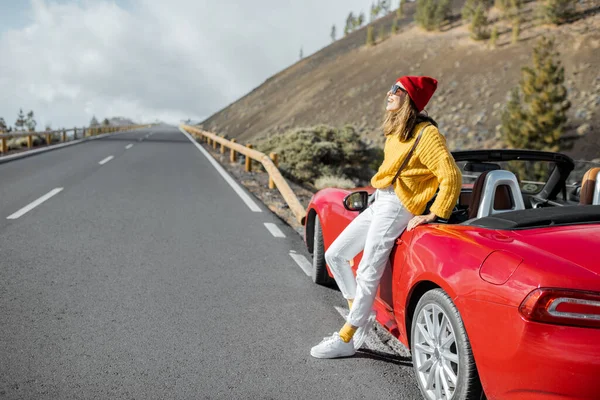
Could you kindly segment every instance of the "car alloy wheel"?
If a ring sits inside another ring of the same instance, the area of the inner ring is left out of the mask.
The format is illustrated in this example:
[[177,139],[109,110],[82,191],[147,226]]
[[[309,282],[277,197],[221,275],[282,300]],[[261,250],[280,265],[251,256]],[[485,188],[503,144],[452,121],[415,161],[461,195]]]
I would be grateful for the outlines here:
[[411,335],[411,350],[413,361],[413,367],[422,395],[429,400],[481,400],[484,395],[468,337],[460,313],[448,295],[441,288],[436,288],[425,293],[419,300],[412,318]]
[[446,314],[437,304],[429,304],[421,309],[417,318],[418,327],[415,339],[415,357],[417,364],[418,378],[429,399],[433,400],[452,399],[456,389],[457,379],[460,367],[455,334]]

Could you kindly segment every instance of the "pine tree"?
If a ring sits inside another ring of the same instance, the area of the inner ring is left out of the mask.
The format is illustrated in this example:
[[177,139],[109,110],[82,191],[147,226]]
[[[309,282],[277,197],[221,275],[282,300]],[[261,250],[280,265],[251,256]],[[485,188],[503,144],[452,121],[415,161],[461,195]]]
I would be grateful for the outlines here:
[[8,128],[4,119],[5,118],[0,117],[0,132],[5,132],[9,129]]
[[370,25],[367,30],[367,34],[366,43],[367,45],[371,46],[375,44],[375,40],[374,36],[373,27],[374,26]]
[[26,122],[25,116],[22,109],[20,109],[17,120],[16,121],[14,127],[15,125],[15,131],[24,131],[25,126]]
[[437,7],[434,16],[435,28],[439,30],[449,18],[451,10],[450,0],[440,0],[437,3]]
[[303,54],[303,48],[301,47],[299,53],[299,57],[301,61],[304,57]]
[[383,11],[383,15],[385,15],[389,14],[391,6],[390,1],[391,0],[380,0],[380,10]]
[[467,21],[471,21],[471,17],[472,17],[478,4],[479,4],[480,0],[466,0],[466,1],[461,11],[462,17],[463,19]]
[[398,33],[398,17],[394,18],[392,25],[391,30],[392,35],[394,35]]
[[542,5],[546,18],[549,22],[553,24],[558,25],[562,24],[568,21],[572,16],[575,10],[575,7],[577,0],[546,0],[544,5],[542,2]]
[[358,27],[362,27],[365,21],[365,16],[364,11],[363,13],[362,10],[357,19]]
[[100,124],[99,123],[95,116],[93,116],[89,124],[90,127],[96,127]]
[[498,38],[499,34],[498,35],[498,30],[496,26],[494,26],[491,33],[490,38],[490,47],[495,49]]
[[417,0],[416,9],[415,19],[417,23],[427,31],[431,31],[435,29],[434,22],[434,18],[436,7],[435,0]]
[[385,40],[385,35],[384,24],[380,24],[379,31],[377,39],[378,41],[382,41]]
[[354,24],[354,17],[353,12],[350,12],[346,20],[346,24],[344,32],[345,35],[347,35],[351,32],[352,32]]
[[37,123],[34,118],[34,113],[35,112],[31,111],[27,114],[27,118],[25,124],[29,132],[35,132],[35,130]]
[[417,0],[417,7],[415,17],[416,22],[422,27],[428,31],[430,31],[441,28],[442,24],[446,21],[450,13],[450,4],[449,0]]
[[561,137],[567,121],[567,112],[571,105],[567,97],[567,91],[564,85],[564,70],[559,59],[559,55],[555,48],[554,40],[542,37],[534,47],[533,67],[523,67],[520,87],[514,89],[502,119],[502,128],[506,142],[516,148],[523,148],[536,150],[557,151],[561,150]]
[[336,38],[336,27],[337,26],[333,25],[331,31],[331,36],[332,42],[335,42]]
[[103,122],[103,126],[107,126],[106,127],[110,126],[110,122],[106,117]]
[[517,149],[526,149],[530,139],[521,134],[526,115],[522,107],[519,87],[515,87],[511,91],[509,100],[501,118],[502,126],[502,132],[504,136],[504,141],[510,146]]
[[397,9],[396,13],[396,17],[399,19],[404,17],[404,10],[405,0],[400,0],[399,6]]
[[512,37],[512,43],[514,44],[518,42],[520,33],[520,18],[521,17],[517,16],[513,18]]
[[482,4],[480,3],[475,10],[472,16],[470,28],[471,34],[471,38],[475,40],[483,40],[489,38],[489,33],[488,28],[489,22],[486,15]]

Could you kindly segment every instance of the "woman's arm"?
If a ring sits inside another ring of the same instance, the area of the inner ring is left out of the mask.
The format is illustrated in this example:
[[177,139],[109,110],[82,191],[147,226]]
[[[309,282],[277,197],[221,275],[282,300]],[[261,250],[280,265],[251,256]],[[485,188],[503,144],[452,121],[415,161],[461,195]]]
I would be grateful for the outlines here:
[[462,183],[462,174],[450,152],[446,145],[445,139],[435,126],[429,126],[423,134],[422,142],[416,152],[420,160],[437,178],[439,182],[439,191],[435,201],[430,209],[432,213],[444,219],[448,219],[451,215],[460,194]]

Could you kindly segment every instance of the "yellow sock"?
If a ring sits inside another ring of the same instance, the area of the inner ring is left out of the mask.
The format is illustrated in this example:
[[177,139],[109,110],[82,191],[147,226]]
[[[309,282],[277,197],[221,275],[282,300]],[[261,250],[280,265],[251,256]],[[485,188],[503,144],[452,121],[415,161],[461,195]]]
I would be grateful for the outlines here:
[[354,299],[349,299],[347,300],[349,309],[350,309],[352,308],[353,300]]
[[345,342],[348,343],[352,338],[357,329],[357,328],[347,323],[342,327],[342,328],[339,333],[340,338]]

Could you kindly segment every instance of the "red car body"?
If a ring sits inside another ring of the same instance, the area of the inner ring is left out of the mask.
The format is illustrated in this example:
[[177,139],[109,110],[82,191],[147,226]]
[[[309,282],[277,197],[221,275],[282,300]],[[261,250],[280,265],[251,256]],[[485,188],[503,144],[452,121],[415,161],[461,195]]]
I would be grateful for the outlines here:
[[[553,399],[600,399],[600,321],[592,321],[588,327],[559,319],[540,321],[526,316],[526,300],[541,294],[539,288],[556,288],[564,291],[573,290],[593,297],[592,305],[576,304],[600,318],[600,309],[597,302],[600,289],[600,223],[574,224],[515,230],[497,229],[459,224],[432,223],[401,234],[390,256],[391,265],[382,278],[374,306],[378,322],[410,349],[410,327],[417,302],[424,293],[433,288],[441,288],[450,296],[460,314],[469,339],[482,386],[488,399]],[[310,220],[319,215],[325,250],[359,212],[346,210],[342,202],[353,190],[329,189],[320,190],[312,199],[307,210],[306,239],[312,234]],[[361,252],[353,261],[354,273],[362,256]],[[312,243],[309,238],[305,240],[310,251]],[[363,188],[371,193],[374,188]]]

